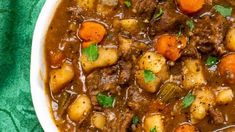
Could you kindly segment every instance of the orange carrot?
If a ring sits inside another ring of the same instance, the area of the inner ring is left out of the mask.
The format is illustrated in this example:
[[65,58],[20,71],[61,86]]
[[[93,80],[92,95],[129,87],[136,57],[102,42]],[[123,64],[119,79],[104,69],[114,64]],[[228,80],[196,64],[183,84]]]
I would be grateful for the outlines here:
[[90,22],[86,21],[88,22],[83,22],[79,31],[78,32],[79,37],[84,40],[87,41],[96,41],[98,44],[101,40],[102,41],[103,38],[107,32],[106,31],[105,27],[103,25],[96,22]]
[[231,54],[230,54],[223,57],[220,61],[218,66],[219,70],[219,72],[221,75],[222,76],[227,80],[227,82],[232,84],[235,83],[235,53]]
[[195,129],[197,128],[190,124],[181,124],[183,125],[179,125],[174,131],[175,132],[196,132],[199,130]]
[[178,37],[174,35],[170,35],[166,34],[161,36],[156,40],[155,46],[155,50],[156,48],[157,53],[161,54],[168,59],[173,60],[171,61],[175,61],[180,57],[181,53],[180,54],[181,49],[182,49],[186,46],[187,40],[185,37]]
[[94,41],[89,41],[87,42],[83,42],[82,44],[82,48],[86,48],[93,44],[96,44],[98,42]]
[[194,13],[200,10],[203,6],[205,2],[205,0],[177,0],[178,5],[181,10],[186,13]]

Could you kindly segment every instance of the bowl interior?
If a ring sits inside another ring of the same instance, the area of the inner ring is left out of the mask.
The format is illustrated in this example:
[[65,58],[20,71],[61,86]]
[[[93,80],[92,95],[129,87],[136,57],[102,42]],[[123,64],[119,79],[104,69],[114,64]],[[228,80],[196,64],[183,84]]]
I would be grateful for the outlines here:
[[35,28],[33,36],[32,48],[31,55],[30,77],[31,94],[32,96],[33,103],[36,113],[36,114],[43,129],[47,132],[58,131],[53,119],[50,107],[50,104],[48,96],[46,95],[45,84],[46,73],[44,51],[44,44],[47,31],[51,21],[58,6],[61,0],[47,0],[44,5],[38,18]]

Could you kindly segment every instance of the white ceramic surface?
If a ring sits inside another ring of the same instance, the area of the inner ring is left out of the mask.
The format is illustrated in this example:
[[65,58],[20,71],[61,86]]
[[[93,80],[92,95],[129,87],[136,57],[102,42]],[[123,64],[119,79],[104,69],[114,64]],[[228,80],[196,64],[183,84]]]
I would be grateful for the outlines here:
[[45,77],[45,63],[44,50],[44,42],[46,34],[47,31],[51,21],[56,9],[58,6],[60,2],[60,0],[46,0],[46,1],[42,9],[36,24],[33,36],[32,46],[31,57],[30,76],[30,80],[31,92],[33,103],[36,113],[36,114],[41,125],[45,132],[54,132],[58,131],[58,130],[53,120],[52,113],[51,115],[50,109],[50,105],[48,96],[45,93],[44,81]]

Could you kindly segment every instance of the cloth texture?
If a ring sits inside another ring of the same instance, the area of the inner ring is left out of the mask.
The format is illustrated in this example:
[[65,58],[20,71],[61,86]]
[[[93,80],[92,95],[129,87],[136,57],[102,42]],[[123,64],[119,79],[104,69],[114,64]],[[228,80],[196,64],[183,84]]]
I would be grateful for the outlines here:
[[42,7],[46,0],[0,0],[0,132],[39,132],[43,131],[39,123],[34,110],[31,97],[30,88],[30,59],[32,39],[33,32],[35,24],[39,14]]

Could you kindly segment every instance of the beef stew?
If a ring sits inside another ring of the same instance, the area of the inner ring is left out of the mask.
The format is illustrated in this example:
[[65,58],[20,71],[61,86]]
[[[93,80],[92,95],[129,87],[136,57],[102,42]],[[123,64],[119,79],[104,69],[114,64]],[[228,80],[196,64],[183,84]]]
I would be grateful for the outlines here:
[[61,131],[101,131],[122,132],[129,131],[138,132],[142,131],[149,132],[193,132],[226,131],[235,131],[235,102],[234,98],[235,86],[235,5],[233,0],[62,0],[56,12],[48,30],[45,43],[45,50],[47,70],[47,79],[45,83],[48,89],[47,93],[51,100],[51,108],[55,123]]

